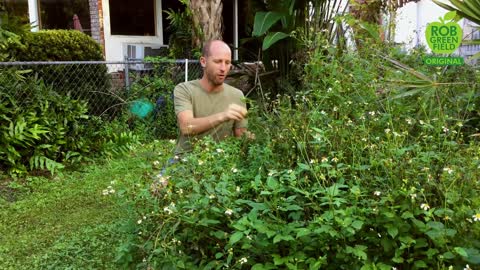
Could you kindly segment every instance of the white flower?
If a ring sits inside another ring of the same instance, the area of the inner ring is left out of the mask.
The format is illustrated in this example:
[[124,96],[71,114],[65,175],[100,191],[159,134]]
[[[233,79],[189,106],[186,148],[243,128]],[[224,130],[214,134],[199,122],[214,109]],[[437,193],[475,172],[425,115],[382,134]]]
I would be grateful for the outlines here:
[[375,191],[374,194],[376,196],[380,196],[381,194],[381,192],[379,191]]
[[115,190],[114,189],[110,189],[108,192],[111,194],[115,193]]
[[109,183],[112,185],[113,185],[117,182],[114,180]]
[[175,160],[179,160],[179,156],[175,155],[174,158]]
[[367,140],[367,138],[362,138],[361,141],[366,142]]
[[155,160],[153,163],[154,166],[157,166],[161,163],[157,160]]
[[383,131],[387,134],[389,134],[391,130],[388,128]]
[[204,161],[200,160],[198,160],[198,165],[203,165],[204,163]]
[[325,163],[329,161],[327,157],[322,157],[321,160],[322,163]]
[[327,90],[327,92],[331,92],[332,90],[332,88],[330,86]]
[[142,223],[142,219],[139,219],[137,222],[137,224],[141,224]]
[[163,211],[164,209],[164,213],[165,212],[168,214],[170,214],[174,212],[168,207],[164,207]]
[[417,194],[415,193],[411,194],[410,195],[411,199],[413,200],[417,198]]
[[218,153],[222,153],[225,151],[223,149],[217,148],[216,151]]
[[291,169],[290,169],[286,171],[288,172],[286,173],[290,174],[294,171]]
[[105,196],[109,194],[109,190],[108,189],[104,189],[102,192],[103,195]]
[[449,130],[447,127],[443,126],[442,125],[442,129],[444,133],[447,133]]
[[443,171],[447,172],[448,174],[452,174],[453,172],[454,171],[450,168],[448,167],[444,167],[446,168],[443,168]]
[[419,120],[419,122],[422,126],[423,125],[425,124],[423,120]]
[[231,170],[233,173],[237,173],[238,171],[238,169],[237,168],[232,168]]
[[169,143],[174,144],[177,142],[173,139],[171,139],[170,138]]
[[338,162],[338,158],[334,157],[332,159],[333,162],[337,163]]
[[209,199],[214,199],[215,197],[215,195],[211,194],[209,195]]
[[375,116],[376,112],[375,111],[371,111],[367,113],[371,116]]
[[183,189],[179,189],[178,192],[178,194],[181,194],[179,195],[183,194]]
[[338,107],[334,106],[333,110],[334,112],[338,111]]
[[464,269],[465,270],[472,270],[469,266],[467,263]]
[[268,176],[273,176],[274,172],[275,171],[269,171]]
[[228,208],[225,212],[226,215],[231,216],[233,214],[233,210],[229,209]]
[[320,113],[323,115],[326,115],[326,112],[322,110]]
[[463,123],[461,122],[457,122],[456,126],[457,125],[459,127],[463,127]]
[[311,164],[315,164],[316,162],[315,158],[314,160],[313,158],[312,161],[311,159],[309,163]]
[[430,209],[430,206],[428,204],[422,203],[420,206],[420,208],[426,211]]
[[238,186],[236,186],[236,192],[240,192],[241,188]]
[[239,262],[241,264],[243,264],[247,262],[248,261],[246,257],[244,257],[240,259]]
[[413,120],[409,118],[406,119],[407,124],[411,125],[413,122]]
[[476,214],[472,216],[473,221],[478,222],[476,221],[480,221],[480,213],[476,213]]

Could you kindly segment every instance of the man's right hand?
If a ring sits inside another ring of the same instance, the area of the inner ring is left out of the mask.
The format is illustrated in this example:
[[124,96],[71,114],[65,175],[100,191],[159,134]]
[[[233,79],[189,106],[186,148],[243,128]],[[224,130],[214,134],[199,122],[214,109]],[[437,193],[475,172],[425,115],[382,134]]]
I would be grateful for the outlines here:
[[227,109],[223,112],[225,121],[232,120],[239,121],[243,119],[244,119],[247,114],[247,110],[243,107],[239,105],[235,104],[230,104]]

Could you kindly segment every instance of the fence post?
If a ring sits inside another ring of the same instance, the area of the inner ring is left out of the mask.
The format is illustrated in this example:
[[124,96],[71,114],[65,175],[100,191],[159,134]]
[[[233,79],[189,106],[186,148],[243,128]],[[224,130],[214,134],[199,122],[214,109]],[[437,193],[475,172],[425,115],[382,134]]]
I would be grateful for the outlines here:
[[124,73],[125,77],[124,75],[125,81],[125,85],[127,94],[129,94],[129,86],[130,88],[129,81],[129,68],[128,57],[125,57],[125,66],[124,70],[125,74]]
[[185,59],[185,82],[189,81],[188,80],[188,59]]

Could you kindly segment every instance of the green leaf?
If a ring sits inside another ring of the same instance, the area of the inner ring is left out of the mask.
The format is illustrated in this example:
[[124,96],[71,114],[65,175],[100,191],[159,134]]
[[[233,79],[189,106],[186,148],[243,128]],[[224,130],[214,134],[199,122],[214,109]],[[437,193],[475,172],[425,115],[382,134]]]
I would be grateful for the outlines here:
[[287,38],[289,35],[285,33],[281,32],[272,32],[274,33],[270,33],[264,38],[262,46],[262,50],[264,51],[271,47],[274,44],[280,40]]
[[243,232],[235,232],[235,233],[231,235],[229,242],[229,245],[232,246],[237,242],[241,240],[242,239],[244,235]]
[[301,228],[297,230],[297,233],[296,238],[297,238],[309,235],[310,233],[311,235],[311,230],[310,230],[306,228]]
[[464,248],[460,247],[455,247],[454,250],[456,253],[465,258],[468,257],[468,254]]
[[444,258],[449,260],[455,258],[455,255],[451,252],[445,252],[443,255]]
[[416,262],[415,260],[414,266],[417,268],[428,268],[427,264],[422,260],[417,260]]
[[398,228],[396,226],[392,225],[388,225],[387,227],[387,231],[389,235],[393,238],[395,238],[398,234]]
[[273,25],[281,19],[283,15],[281,13],[269,11],[270,12],[258,12],[255,14],[253,32],[252,31],[252,36],[261,36],[265,34]]

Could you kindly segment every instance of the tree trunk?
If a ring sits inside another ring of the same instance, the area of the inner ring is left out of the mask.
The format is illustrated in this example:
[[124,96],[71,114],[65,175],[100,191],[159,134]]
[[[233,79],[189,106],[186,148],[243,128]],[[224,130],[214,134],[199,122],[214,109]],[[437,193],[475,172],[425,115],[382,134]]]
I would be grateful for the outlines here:
[[193,39],[193,44],[195,48],[201,48],[204,42],[209,40],[216,39],[222,39],[222,13],[223,7],[222,0],[190,0],[190,6],[192,13],[193,20],[195,31],[195,36]]

